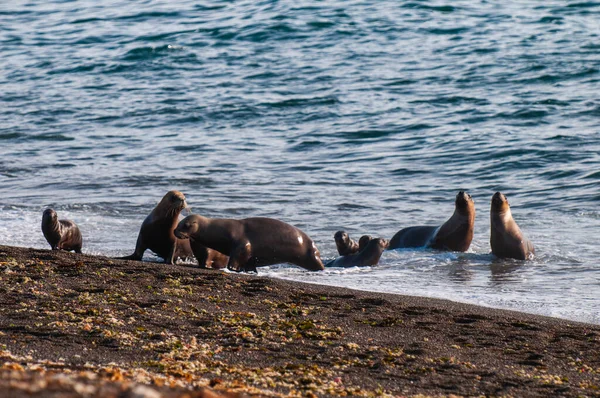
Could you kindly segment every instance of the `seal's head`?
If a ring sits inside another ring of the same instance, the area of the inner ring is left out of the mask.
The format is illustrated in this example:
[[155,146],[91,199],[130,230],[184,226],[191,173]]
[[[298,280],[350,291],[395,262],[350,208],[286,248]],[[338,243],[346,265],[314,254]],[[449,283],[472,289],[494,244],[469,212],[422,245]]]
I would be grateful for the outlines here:
[[510,209],[509,203],[506,197],[502,193],[498,192],[496,192],[493,196],[491,202],[491,211],[497,213],[501,213],[505,212]]
[[349,235],[344,231],[337,231],[334,235],[334,239],[337,245],[341,245],[345,246],[349,244],[349,239],[350,241]]
[[389,241],[385,239],[381,238],[377,238],[372,240],[369,243],[369,245],[373,245],[374,244],[378,246],[378,247],[381,251],[385,250],[388,246],[389,245]]
[[359,242],[359,250],[360,250],[364,249],[373,238],[369,235],[364,235],[360,237]]
[[474,202],[471,196],[467,193],[463,191],[460,191],[456,196],[455,203],[456,209],[460,211],[461,213],[465,213],[470,212],[473,208],[474,210]]
[[189,239],[190,235],[194,235],[198,231],[199,227],[199,221],[197,215],[190,215],[185,218],[181,221],[180,221],[178,225],[174,231],[175,236],[180,239]]
[[49,208],[45,210],[43,214],[42,221],[44,223],[50,224],[55,222],[59,219],[58,218],[57,214],[53,209]]
[[181,211],[187,207],[187,203],[184,194],[176,190],[172,190],[167,193],[162,199],[156,207],[155,211],[159,213],[163,216],[172,216],[177,217]]

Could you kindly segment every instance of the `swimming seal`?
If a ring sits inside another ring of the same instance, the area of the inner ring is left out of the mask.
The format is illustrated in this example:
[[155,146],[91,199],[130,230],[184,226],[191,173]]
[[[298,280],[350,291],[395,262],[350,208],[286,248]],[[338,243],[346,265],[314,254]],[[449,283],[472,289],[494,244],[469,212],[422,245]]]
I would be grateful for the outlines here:
[[53,250],[64,250],[69,251],[73,250],[77,253],[81,253],[82,243],[82,236],[78,227],[73,221],[67,220],[59,220],[56,212],[52,209],[48,207],[43,214],[41,227],[44,236]]
[[401,248],[430,247],[437,250],[464,251],[468,250],[473,238],[475,211],[474,203],[470,195],[460,190],[456,197],[454,213],[446,222],[439,227],[431,226],[418,226],[405,228],[396,233],[390,241],[388,249],[391,250]]
[[312,271],[324,270],[318,249],[310,238],[299,229],[276,219],[258,217],[238,220],[232,219],[212,219],[197,215],[190,215],[181,221],[174,232],[179,239],[188,239],[221,253],[229,257],[227,268],[236,271],[253,270],[257,267],[287,262]]
[[165,263],[173,264],[177,258],[191,258],[193,253],[188,240],[183,240],[177,239],[173,233],[178,221],[178,218],[182,210],[187,207],[186,198],[180,191],[172,190],[167,193],[153,210],[144,220],[140,229],[134,253],[120,259],[141,260],[145,251],[148,249],[160,257],[164,259]]
[[525,260],[536,253],[533,244],[523,234],[513,218],[508,201],[502,193],[496,192],[493,196],[491,201],[490,220],[491,226],[490,243],[493,254],[500,258],[512,258],[521,260]]
[[343,267],[366,266],[373,266],[377,265],[382,254],[388,246],[388,242],[384,239],[380,238],[370,239],[367,245],[358,253],[341,256],[326,264],[325,267]]

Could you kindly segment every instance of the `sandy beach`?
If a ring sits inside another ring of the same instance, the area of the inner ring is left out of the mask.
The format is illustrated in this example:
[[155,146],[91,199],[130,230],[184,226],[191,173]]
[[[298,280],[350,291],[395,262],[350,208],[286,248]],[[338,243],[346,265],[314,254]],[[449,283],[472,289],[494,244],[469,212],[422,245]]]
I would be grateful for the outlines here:
[[242,396],[481,396],[600,396],[600,326],[425,298],[365,292],[217,271],[43,250],[0,246],[0,389],[12,397],[143,396],[147,397]]

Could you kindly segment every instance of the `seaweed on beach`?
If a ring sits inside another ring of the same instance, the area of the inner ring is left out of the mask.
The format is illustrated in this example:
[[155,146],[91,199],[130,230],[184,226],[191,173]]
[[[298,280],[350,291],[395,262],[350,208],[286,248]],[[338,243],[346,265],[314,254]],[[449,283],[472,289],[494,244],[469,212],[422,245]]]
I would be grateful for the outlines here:
[[424,298],[362,292],[182,266],[122,260],[60,252],[0,246],[0,388],[14,396],[94,396],[163,396],[167,397],[252,396],[416,396],[600,396],[600,327],[568,321]]

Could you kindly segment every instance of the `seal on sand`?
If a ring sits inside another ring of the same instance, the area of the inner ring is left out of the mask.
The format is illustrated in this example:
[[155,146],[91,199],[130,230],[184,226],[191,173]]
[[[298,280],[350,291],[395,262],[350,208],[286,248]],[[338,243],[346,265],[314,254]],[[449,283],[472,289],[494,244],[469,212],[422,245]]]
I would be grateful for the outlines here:
[[473,238],[475,211],[474,203],[470,195],[460,190],[456,197],[455,204],[455,210],[452,216],[441,227],[429,226],[418,226],[405,228],[396,233],[390,241],[388,249],[391,250],[401,248],[428,247],[439,250],[460,251],[467,251]]
[[44,236],[53,250],[64,250],[69,251],[73,250],[77,253],[81,253],[82,243],[82,236],[78,227],[73,221],[67,220],[59,220],[56,212],[52,209],[48,208],[43,213],[41,228]]
[[502,193],[496,192],[493,196],[491,202],[490,218],[491,226],[490,243],[493,254],[500,258],[512,258],[521,260],[525,260],[535,253],[534,245],[523,234],[513,218],[508,201]]
[[178,257],[183,258],[191,257],[193,254],[188,240],[178,240],[173,233],[178,221],[178,218],[182,210],[187,207],[186,198],[180,191],[172,190],[167,193],[152,211],[145,219],[142,224],[138,237],[134,253],[120,259],[141,260],[146,249],[149,249],[168,263],[173,264]]
[[189,242],[193,253],[197,260],[200,267],[202,268],[221,269],[226,267],[229,261],[229,257],[215,250],[210,249],[190,239]]
[[252,270],[259,266],[265,266],[285,262],[295,264],[303,268],[314,271],[324,269],[318,249],[310,238],[299,229],[276,219],[258,217],[238,220],[232,219],[212,219],[197,215],[190,215],[181,221],[175,230],[175,236],[181,239],[188,238],[197,243],[229,256],[228,268],[235,271]]
[[338,257],[325,265],[325,267],[343,267],[366,266],[374,266],[378,264],[380,258],[388,243],[385,239],[379,238],[374,239],[370,239],[367,245],[360,252],[353,254]]

